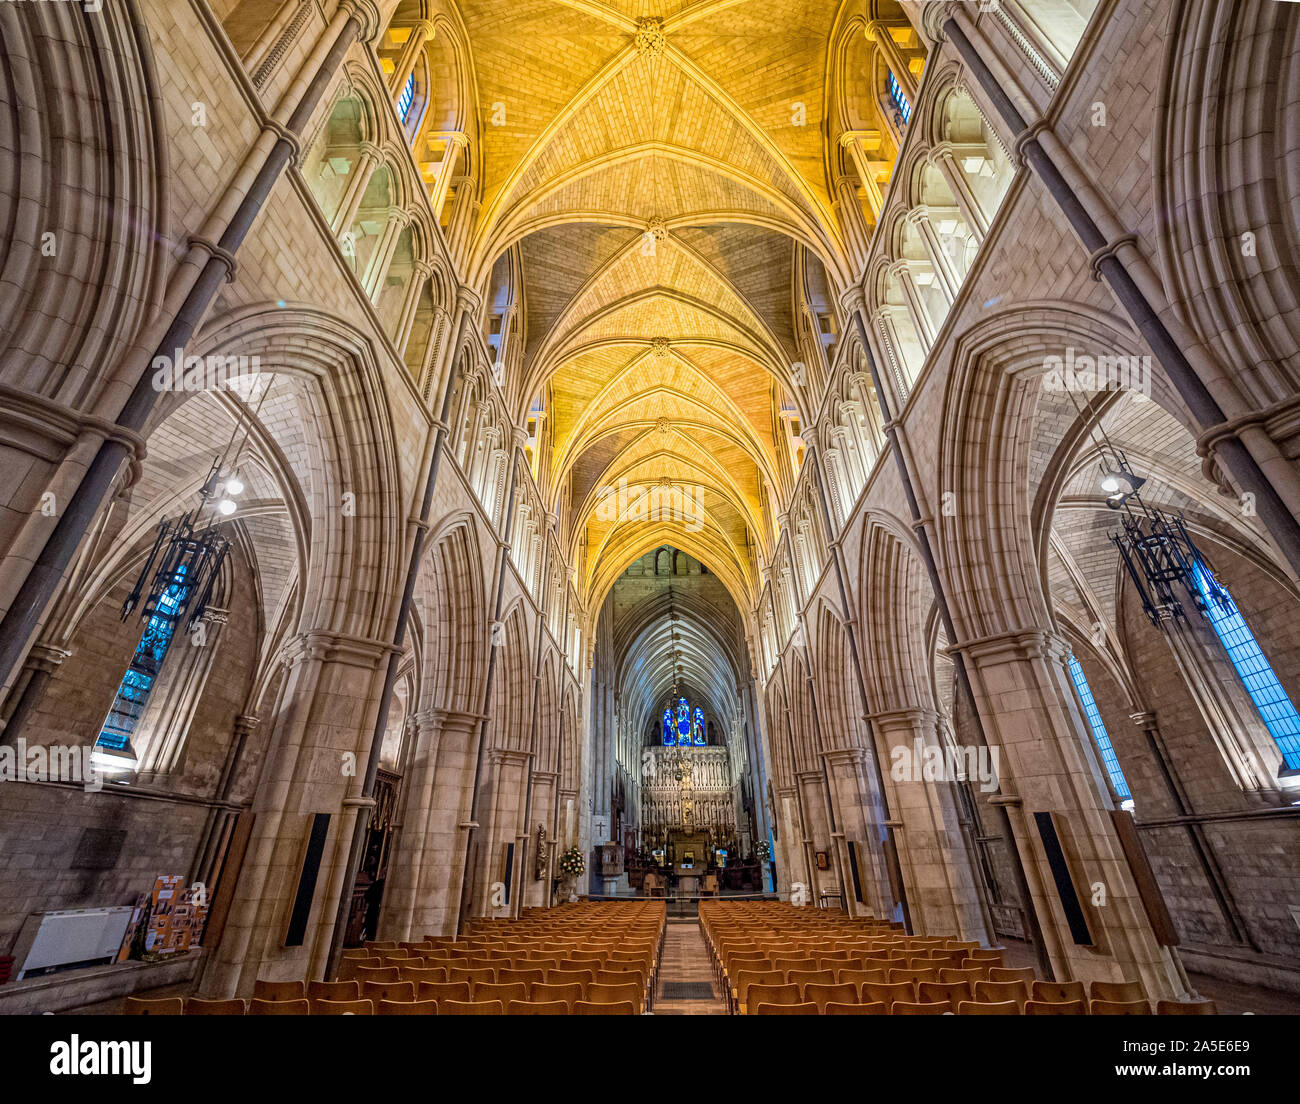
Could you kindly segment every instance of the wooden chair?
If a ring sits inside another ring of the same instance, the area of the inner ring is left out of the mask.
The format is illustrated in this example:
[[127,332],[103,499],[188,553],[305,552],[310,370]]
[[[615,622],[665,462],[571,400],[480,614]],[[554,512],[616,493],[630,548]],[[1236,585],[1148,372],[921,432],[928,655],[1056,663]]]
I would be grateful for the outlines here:
[[819,970],[788,970],[786,979],[787,983],[798,985],[801,989],[805,986],[811,984],[833,985],[836,981],[834,971],[830,969],[823,969]]
[[441,1000],[437,1002],[439,1015],[504,1015],[504,1009],[500,1001],[495,1000],[482,1002],[450,1000]]
[[991,967],[1002,967],[1004,959],[1004,952],[996,950],[971,950],[966,953],[966,960],[969,965],[974,965],[978,963],[986,963]]
[[747,1004],[746,996],[748,989],[756,984],[771,985],[781,985],[785,984],[784,974],[780,971],[768,970],[760,971],[742,971],[736,975],[731,995],[737,1008],[743,1013]]
[[771,969],[787,973],[791,971],[808,972],[817,969],[815,959],[800,957],[785,957],[772,960]]
[[570,1006],[564,1001],[530,1001],[512,1000],[507,1007],[506,1012],[510,1015],[568,1015]]
[[181,997],[161,998],[145,998],[128,996],[123,1003],[123,1015],[182,1015],[184,1011],[184,1001]]
[[472,985],[472,999],[477,1002],[492,1000],[500,1001],[504,1006],[514,1000],[527,1000],[529,996],[529,985],[524,982],[501,983],[481,982]]
[[595,970],[552,969],[546,971],[545,984],[575,984],[590,985],[595,983]]
[[367,999],[351,1000],[343,1000],[314,999],[309,1000],[311,1015],[374,1015],[374,1006],[372,1001]]
[[358,971],[362,969],[379,969],[383,967],[382,959],[375,957],[371,958],[346,958],[341,961],[337,980],[342,981],[356,980],[359,976]]
[[889,1015],[889,1008],[883,1003],[877,1002],[844,1003],[834,1002],[829,1002],[822,1008],[823,1015]]
[[992,981],[982,981],[976,983],[974,987],[974,995],[976,1000],[982,1002],[999,1003],[1014,999],[1022,1008],[1028,999],[1028,993],[1023,982],[1017,981],[996,982]]
[[1166,1000],[1158,1000],[1156,1008],[1157,1015],[1218,1015],[1217,1003],[1209,998],[1196,1001],[1185,1002]]
[[956,1009],[957,1015],[1021,1015],[1022,1007],[1020,1003],[1014,1000],[998,1002],[974,1001],[963,1001],[957,1003]]
[[1087,1000],[1083,984],[1079,981],[1061,982],[1050,982],[1037,980],[1033,983],[1029,998],[1037,1002],[1054,1002],[1061,1003]]
[[420,982],[425,981],[438,982],[446,980],[447,971],[445,967],[409,966],[401,966],[399,970],[400,980],[414,983],[417,987]]
[[412,981],[393,981],[389,982],[365,981],[361,983],[361,998],[376,1001],[414,1001],[416,986]]
[[928,969],[890,969],[888,973],[889,983],[908,982],[915,984],[923,982],[938,982],[938,969],[933,967]]
[[274,981],[258,979],[254,983],[253,998],[268,1001],[286,1001],[304,999],[306,995],[304,981]]
[[946,984],[965,982],[970,986],[972,994],[975,982],[983,980],[989,980],[989,971],[986,969],[978,968],[941,968],[939,972],[939,982]]
[[859,987],[864,983],[869,982],[884,984],[888,982],[887,970],[874,968],[856,968],[838,969],[834,970],[836,983],[845,984],[852,984]]
[[1115,982],[1093,981],[1090,985],[1088,994],[1091,999],[1113,1002],[1129,1002],[1143,1000],[1144,994],[1141,985],[1135,982]]
[[573,1015],[637,1015],[636,1003],[630,1000],[618,1001],[586,1001],[580,1000],[574,1002],[571,1009]]
[[1027,991],[1036,979],[1032,968],[1009,968],[996,966],[990,967],[985,966],[989,980],[997,982],[1019,981],[1023,983]]
[[375,968],[365,967],[357,967],[353,974],[354,979],[362,983],[373,982],[400,982],[400,971],[397,966]]
[[360,983],[354,980],[333,982],[315,981],[308,982],[306,995],[308,999],[344,1000],[356,1000],[360,998]]
[[1045,1002],[1030,1000],[1024,1005],[1024,1015],[1087,1015],[1087,1005],[1085,1001]]
[[243,999],[210,1000],[194,997],[185,1000],[184,1015],[244,1015],[246,1008]]
[[848,1004],[859,1003],[860,989],[851,983],[828,983],[815,982],[801,985],[801,993],[804,1001],[813,1003],[823,1010],[828,1003],[841,1003]]
[[447,969],[447,982],[492,983],[496,982],[496,973],[494,969],[486,968],[464,968],[452,966]]
[[748,1011],[759,1003],[792,1005],[802,1003],[799,986],[794,984],[751,983],[748,987],[742,1005],[742,1012]]
[[1113,1001],[1093,999],[1090,1003],[1089,1010],[1091,1015],[1151,1015],[1151,1010],[1146,1000],[1124,1001]]
[[942,1015],[954,1011],[949,1001],[928,1002],[895,1001],[890,1014],[897,1015]]
[[248,1004],[247,1015],[308,1015],[310,1011],[310,1002],[305,998],[278,1000],[255,997]]
[[588,1000],[590,991],[596,986],[577,983],[554,984],[550,983],[534,983],[531,988],[530,992],[516,999],[538,1002],[563,1002],[570,1007],[577,1001]]
[[633,1003],[637,1014],[642,1011],[644,990],[640,984],[634,982],[615,984],[599,981],[587,987],[586,996],[581,999],[587,1003],[618,1003],[629,1001]]
[[377,1002],[376,1011],[378,1015],[435,1015],[439,1013],[439,1002],[435,1000],[413,1001],[399,1001],[381,1000]]
[[365,941],[363,947],[367,950],[394,950],[398,949],[398,943],[395,941]]
[[788,1003],[778,1003],[762,1002],[754,1005],[752,1014],[759,1015],[820,1015],[820,1010],[817,1004],[812,1002]]
[[520,983],[530,986],[535,983],[545,982],[545,970],[537,968],[510,967],[497,970],[497,982],[501,984]]
[[947,1000],[956,1008],[960,1001],[973,1001],[973,993],[969,982],[963,980],[959,982],[922,982],[917,985],[918,1001],[923,1002],[930,1002]]
[[862,985],[860,998],[864,1003],[873,1002],[880,1002],[892,1011],[893,1005],[898,1002],[915,1002],[916,994],[914,985],[909,981],[882,983],[867,982]]

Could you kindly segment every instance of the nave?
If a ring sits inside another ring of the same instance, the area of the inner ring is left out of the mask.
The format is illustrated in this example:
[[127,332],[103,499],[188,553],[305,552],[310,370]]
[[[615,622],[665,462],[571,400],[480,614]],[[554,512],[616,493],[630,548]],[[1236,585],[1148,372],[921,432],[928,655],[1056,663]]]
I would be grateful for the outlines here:
[[1300,384],[1300,4],[1236,0],[117,0],[111,3],[0,3],[0,362],[0,1014],[161,1013],[307,1017],[326,1015],[878,1015],[1014,1015],[1025,1037],[1050,1016],[1128,1014],[1252,1029],[1244,1014],[1294,1013],[1300,1000]]

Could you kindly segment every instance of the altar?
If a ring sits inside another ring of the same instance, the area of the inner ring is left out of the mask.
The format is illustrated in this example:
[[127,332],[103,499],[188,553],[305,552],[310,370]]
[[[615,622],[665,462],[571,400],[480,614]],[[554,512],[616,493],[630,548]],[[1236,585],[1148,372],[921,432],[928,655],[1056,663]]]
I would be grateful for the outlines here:
[[703,874],[703,870],[683,867],[679,866],[676,871],[677,875],[677,894],[683,896],[697,896]]

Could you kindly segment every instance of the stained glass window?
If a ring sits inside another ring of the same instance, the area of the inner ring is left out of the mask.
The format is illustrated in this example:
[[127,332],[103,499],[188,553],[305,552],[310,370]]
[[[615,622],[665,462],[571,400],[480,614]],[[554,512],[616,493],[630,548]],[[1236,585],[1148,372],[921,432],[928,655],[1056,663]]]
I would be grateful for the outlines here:
[[182,581],[184,570],[183,564],[177,571],[177,581],[164,591],[153,614],[148,619],[142,637],[122,679],[113,703],[96,742],[96,746],[115,751],[125,751],[143,713],[173,639],[189,586]]
[[674,746],[676,743],[676,735],[672,709],[667,707],[664,711],[662,721],[662,741],[665,746]]
[[1083,670],[1077,659],[1072,654],[1069,658],[1069,670],[1084,711],[1085,716],[1116,795],[1125,801],[1131,800],[1131,793]]
[[692,736],[692,741],[694,746],[705,746],[707,742],[705,734],[704,721],[704,715],[702,709],[697,707],[694,711],[693,717]]
[[1300,771],[1300,716],[1283,688],[1228,591],[1198,562],[1193,563],[1193,578],[1208,617],[1271,735],[1281,751],[1287,768]]
[[397,109],[399,117],[404,124],[409,121],[409,115],[414,104],[415,90],[415,75],[413,71],[402,90],[397,102]]
[[894,74],[891,70],[888,75],[888,88],[891,99],[898,110],[904,125],[909,124],[912,111],[912,107]]

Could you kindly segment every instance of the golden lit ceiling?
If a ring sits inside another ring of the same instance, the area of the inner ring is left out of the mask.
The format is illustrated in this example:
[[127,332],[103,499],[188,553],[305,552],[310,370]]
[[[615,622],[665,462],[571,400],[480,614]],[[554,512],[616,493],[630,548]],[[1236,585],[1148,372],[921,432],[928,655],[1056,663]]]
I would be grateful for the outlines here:
[[[759,561],[771,543],[794,475],[781,419],[781,405],[805,412],[817,399],[801,389],[801,310],[810,281],[827,294],[851,278],[841,229],[832,210],[833,183],[842,163],[825,118],[833,44],[852,39],[864,51],[862,21],[831,0],[786,3],[751,0],[666,0],[651,6],[638,0],[466,0],[460,5],[471,48],[481,131],[472,143],[482,199],[472,250],[471,277],[494,302],[514,304],[512,326],[522,328],[522,355],[505,385],[518,418],[541,407],[536,462],[539,482],[561,516],[583,591],[598,600],[631,559],[662,543],[674,544],[710,565],[738,598],[757,593]],[[609,495],[623,485],[625,502],[650,489],[680,508],[610,516]]]

